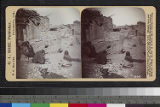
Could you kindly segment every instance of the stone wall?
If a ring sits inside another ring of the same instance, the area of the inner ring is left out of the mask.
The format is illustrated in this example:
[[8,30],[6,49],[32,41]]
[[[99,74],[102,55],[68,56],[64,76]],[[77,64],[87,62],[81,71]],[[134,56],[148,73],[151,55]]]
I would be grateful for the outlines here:
[[28,42],[30,40],[39,38],[41,34],[41,32],[44,32],[49,30],[49,21],[48,17],[43,17],[41,16],[39,17],[40,19],[38,23],[40,24],[36,25],[35,24],[33,21],[34,20],[29,20],[29,23],[27,24],[25,29],[23,29],[24,42],[25,41],[27,40]]
[[80,35],[81,34],[80,21],[74,21],[72,25],[72,31],[73,29],[72,34],[75,35]]
[[138,31],[139,32],[137,32],[139,36],[145,36],[145,29],[146,31],[145,27],[145,23],[143,22],[138,22],[137,25],[137,27],[136,27]]
[[100,17],[99,17],[94,20],[90,23],[89,29],[86,30],[87,34],[86,32],[87,35],[86,36],[87,41],[92,41],[98,39],[104,39],[104,37],[105,39],[104,34],[106,31],[109,32],[113,30],[113,26],[112,19],[111,17],[102,16]]

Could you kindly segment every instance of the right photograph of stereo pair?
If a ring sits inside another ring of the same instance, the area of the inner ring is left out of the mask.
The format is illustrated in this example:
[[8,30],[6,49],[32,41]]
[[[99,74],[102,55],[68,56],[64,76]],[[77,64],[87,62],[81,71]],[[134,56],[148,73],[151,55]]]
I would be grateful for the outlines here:
[[83,78],[112,78],[110,79],[117,78],[146,78],[146,49],[145,51],[146,43],[146,33],[145,14],[144,10],[140,8],[130,7],[109,7],[105,8],[88,8],[83,10],[81,14],[81,36],[82,42],[81,40],[82,50],[82,74]]

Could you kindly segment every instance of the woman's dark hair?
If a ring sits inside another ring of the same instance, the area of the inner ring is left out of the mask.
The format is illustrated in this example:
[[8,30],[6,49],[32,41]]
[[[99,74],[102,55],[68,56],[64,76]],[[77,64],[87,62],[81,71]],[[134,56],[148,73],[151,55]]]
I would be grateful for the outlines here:
[[69,53],[67,50],[63,53],[66,55],[70,54]]
[[130,56],[130,52],[128,50],[126,53],[126,56]]

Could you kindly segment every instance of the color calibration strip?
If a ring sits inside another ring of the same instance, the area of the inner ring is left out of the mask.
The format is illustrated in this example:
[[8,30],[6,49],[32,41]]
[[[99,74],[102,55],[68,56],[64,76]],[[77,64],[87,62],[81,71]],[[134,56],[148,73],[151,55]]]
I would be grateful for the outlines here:
[[47,103],[0,103],[0,107],[160,107],[160,103],[159,105],[157,104],[75,104],[59,103],[49,103],[51,104]]

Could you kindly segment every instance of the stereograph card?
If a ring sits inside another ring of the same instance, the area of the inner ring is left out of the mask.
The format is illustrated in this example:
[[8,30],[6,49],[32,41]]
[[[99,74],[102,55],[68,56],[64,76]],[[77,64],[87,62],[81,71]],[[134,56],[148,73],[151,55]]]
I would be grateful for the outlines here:
[[8,81],[107,81],[154,81],[156,78],[156,9],[152,6],[8,6],[6,9],[6,72],[5,76]]

